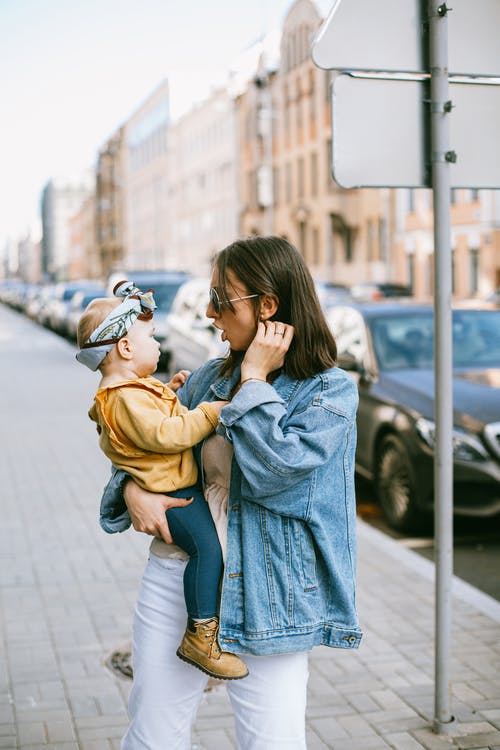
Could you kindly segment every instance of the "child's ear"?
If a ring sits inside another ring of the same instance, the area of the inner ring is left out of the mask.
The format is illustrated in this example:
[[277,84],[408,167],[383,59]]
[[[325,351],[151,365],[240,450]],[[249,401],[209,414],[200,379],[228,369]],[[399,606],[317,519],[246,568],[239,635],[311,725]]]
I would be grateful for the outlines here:
[[131,343],[127,337],[122,337],[116,344],[117,351],[120,357],[127,360],[131,359],[133,355]]
[[263,321],[271,319],[276,313],[278,309],[279,304],[278,299],[275,295],[269,294],[263,294],[260,301],[259,315],[259,319]]

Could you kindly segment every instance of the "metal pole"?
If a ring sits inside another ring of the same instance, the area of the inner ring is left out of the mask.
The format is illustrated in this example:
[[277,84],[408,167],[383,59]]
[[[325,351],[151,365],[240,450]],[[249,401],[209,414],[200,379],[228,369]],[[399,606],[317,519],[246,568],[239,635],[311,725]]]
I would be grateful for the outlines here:
[[448,28],[446,3],[430,0],[429,38],[430,44],[432,175],[434,218],[434,256],[435,278],[434,312],[435,320],[435,417],[436,427],[434,472],[435,520],[436,603],[435,612],[435,711],[433,728],[436,733],[450,733],[455,722],[450,709],[450,667],[452,604],[453,546],[453,464],[452,441],[453,419],[452,394],[452,314],[450,200],[450,162],[454,162],[454,153],[449,150],[449,135]]

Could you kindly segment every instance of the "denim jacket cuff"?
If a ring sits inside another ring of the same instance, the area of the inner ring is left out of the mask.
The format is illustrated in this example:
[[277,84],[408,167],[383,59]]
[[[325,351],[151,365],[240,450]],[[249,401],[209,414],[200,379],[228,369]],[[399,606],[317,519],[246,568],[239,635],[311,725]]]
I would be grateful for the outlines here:
[[111,477],[104,489],[100,505],[100,524],[104,531],[111,533],[122,532],[131,526],[131,520],[124,500],[123,491],[125,482],[130,478],[130,475],[122,470],[113,467]]
[[257,381],[249,381],[243,386],[233,398],[231,402],[220,411],[219,420],[225,427],[230,427],[241,417],[253,408],[261,406],[266,403],[285,403],[271,384]]

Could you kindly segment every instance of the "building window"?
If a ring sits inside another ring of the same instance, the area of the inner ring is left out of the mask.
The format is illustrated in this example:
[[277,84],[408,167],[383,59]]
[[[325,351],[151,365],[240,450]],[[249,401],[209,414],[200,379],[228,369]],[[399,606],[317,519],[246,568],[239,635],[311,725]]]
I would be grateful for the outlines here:
[[316,75],[315,69],[311,69],[309,73],[309,94],[312,98],[315,92],[315,73]]
[[284,130],[285,140],[288,140],[290,135],[290,97],[288,85],[284,85],[284,110],[283,114],[284,126]]
[[471,201],[475,201],[479,200],[479,190],[477,189],[471,189],[470,193],[470,197]]
[[332,164],[333,160],[332,149],[332,140],[329,138],[326,144],[326,149],[327,153],[326,155],[327,167],[326,174],[327,188],[329,192],[333,192],[334,188],[334,184],[332,174]]
[[296,81],[296,95],[295,99],[296,105],[296,125],[298,130],[302,129],[303,123],[302,108],[302,104],[301,81],[299,76]]
[[384,218],[379,218],[379,237],[380,259],[384,262],[388,261],[389,249],[389,241],[387,227],[387,220]]
[[479,282],[479,248],[470,248],[470,294],[474,295],[478,292]]
[[310,159],[310,168],[311,190],[311,196],[315,198],[318,194],[318,163],[317,152],[312,152]]
[[273,167],[273,202],[276,207],[279,203],[280,198],[279,183],[279,176],[280,174],[279,167]]
[[375,256],[375,230],[374,221],[370,218],[367,223],[367,261],[370,262],[374,260]]
[[303,221],[299,223],[299,240],[300,244],[299,249],[304,259],[307,259],[307,250],[306,246],[307,230],[306,222]]
[[299,157],[297,164],[297,198],[304,198],[304,159]]
[[348,226],[340,214],[330,214],[332,250],[332,262],[337,256],[336,250],[337,246],[343,246],[345,263],[349,263],[353,261],[353,255],[352,234],[351,227]]
[[319,234],[319,230],[316,228],[314,228],[312,234],[312,241],[313,245],[312,249],[313,253],[313,264],[317,266],[320,264],[320,253]]
[[329,71],[325,71],[324,76],[324,92],[325,102],[330,103],[331,99],[331,75]]
[[409,212],[412,213],[415,211],[415,190],[411,187],[408,192],[409,199],[408,208]]
[[458,190],[456,189],[452,189],[451,192],[450,201],[451,199],[451,204],[457,204],[458,202]]
[[413,295],[414,288],[415,272],[415,263],[414,252],[407,254],[407,269],[408,285]]
[[286,202],[289,203],[292,201],[292,196],[293,192],[292,185],[292,167],[289,162],[285,167],[285,192]]

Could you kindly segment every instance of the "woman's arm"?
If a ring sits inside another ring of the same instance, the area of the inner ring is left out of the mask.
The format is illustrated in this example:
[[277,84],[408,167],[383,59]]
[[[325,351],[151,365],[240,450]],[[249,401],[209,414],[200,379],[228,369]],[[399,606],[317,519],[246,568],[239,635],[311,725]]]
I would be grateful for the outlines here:
[[[273,511],[279,513],[283,511],[279,504],[279,497],[283,491],[300,483],[313,471],[327,463],[336,452],[345,451],[355,436],[355,417],[357,402],[357,389],[353,380],[339,372],[339,376],[324,376],[309,385],[309,391],[299,407],[288,409],[274,388],[269,384],[252,382],[245,385],[229,405],[222,410],[220,420],[225,429],[225,436],[232,442],[236,460],[243,476],[243,490],[246,496]],[[307,497],[295,508],[289,508],[290,515],[306,517]]]
[[111,478],[104,489],[101,501],[100,514],[100,525],[108,533],[122,532],[128,529],[132,523],[134,529],[163,539],[167,543],[173,543],[164,512],[170,507],[183,507],[190,504],[191,499],[175,498],[164,495],[148,492],[139,487],[127,473],[113,467]]

